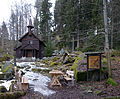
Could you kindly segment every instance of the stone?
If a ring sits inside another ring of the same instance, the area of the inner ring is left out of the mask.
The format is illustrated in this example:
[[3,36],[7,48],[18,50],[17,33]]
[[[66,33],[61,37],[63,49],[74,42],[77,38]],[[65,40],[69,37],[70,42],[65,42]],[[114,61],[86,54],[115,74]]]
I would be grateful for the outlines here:
[[46,57],[41,58],[44,60],[45,60],[48,58]]
[[63,55],[65,52],[63,48],[59,51],[59,55]]
[[1,71],[4,72],[0,74],[0,80],[9,80],[13,78],[14,72],[14,68],[12,64],[8,61],[7,60]]
[[58,51],[59,50],[54,50],[52,55],[55,56],[59,54]]
[[7,61],[6,62],[2,69],[3,70],[8,66],[11,64],[9,63],[11,62]]
[[73,63],[75,61],[74,57],[68,56],[69,55],[65,56],[64,61],[63,59],[63,64]]

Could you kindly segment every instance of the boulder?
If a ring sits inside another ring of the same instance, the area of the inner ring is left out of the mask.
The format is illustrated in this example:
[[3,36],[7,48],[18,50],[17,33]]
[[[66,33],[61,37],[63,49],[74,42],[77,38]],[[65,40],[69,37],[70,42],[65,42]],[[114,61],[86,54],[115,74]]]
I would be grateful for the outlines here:
[[13,77],[14,76],[10,73],[2,73],[4,74],[0,74],[0,80],[11,80]]
[[64,60],[63,59],[63,64],[73,63],[75,60],[75,58],[70,56],[66,56]]
[[54,50],[52,55],[55,56],[59,54],[58,50]]
[[3,73],[1,74],[0,75],[0,80],[4,80],[4,78],[5,74]]
[[6,62],[2,69],[3,70],[8,66],[11,64],[9,63],[11,62],[7,61]]
[[47,57],[43,57],[42,59],[45,60],[47,60]]
[[59,55],[63,55],[65,52],[63,48],[59,51]]
[[0,74],[0,80],[9,80],[13,78],[14,72],[14,67],[11,63],[10,65],[10,62],[7,61],[3,67],[1,71],[4,72]]
[[14,67],[11,65],[8,66],[4,69],[2,69],[3,73],[9,73],[14,74]]

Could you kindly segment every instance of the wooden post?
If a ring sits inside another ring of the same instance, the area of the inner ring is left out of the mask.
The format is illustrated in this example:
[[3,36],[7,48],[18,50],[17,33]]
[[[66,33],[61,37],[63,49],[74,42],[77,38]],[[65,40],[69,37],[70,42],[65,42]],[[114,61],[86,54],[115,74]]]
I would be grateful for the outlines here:
[[19,71],[18,76],[18,82],[21,82],[21,73],[23,72]]
[[15,76],[15,79],[17,79],[17,67],[15,66],[14,70],[15,74],[14,72]]
[[88,80],[88,75],[89,63],[89,56],[87,54],[87,82]]
[[100,82],[101,80],[101,66],[102,68],[101,64],[102,66],[101,61],[101,53],[100,56]]
[[21,90],[26,90],[24,91],[28,90],[28,86],[29,82],[28,84],[28,78],[26,77],[22,77],[21,86]]

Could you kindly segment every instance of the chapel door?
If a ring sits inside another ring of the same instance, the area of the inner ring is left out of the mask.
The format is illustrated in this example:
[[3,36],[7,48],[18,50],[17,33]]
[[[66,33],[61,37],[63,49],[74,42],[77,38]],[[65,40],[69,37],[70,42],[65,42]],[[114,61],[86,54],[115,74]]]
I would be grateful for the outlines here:
[[33,57],[32,50],[29,50],[27,56],[28,57]]

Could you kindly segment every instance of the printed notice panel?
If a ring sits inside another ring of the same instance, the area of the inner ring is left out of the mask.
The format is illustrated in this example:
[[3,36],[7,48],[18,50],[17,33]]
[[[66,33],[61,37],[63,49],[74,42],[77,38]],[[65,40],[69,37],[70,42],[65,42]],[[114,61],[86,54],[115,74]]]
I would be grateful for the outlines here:
[[100,56],[89,56],[89,68],[95,68],[99,69],[100,67]]

